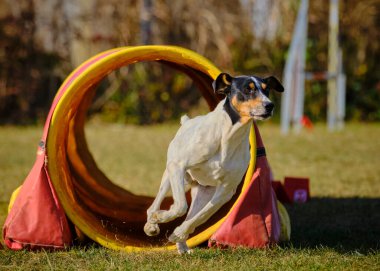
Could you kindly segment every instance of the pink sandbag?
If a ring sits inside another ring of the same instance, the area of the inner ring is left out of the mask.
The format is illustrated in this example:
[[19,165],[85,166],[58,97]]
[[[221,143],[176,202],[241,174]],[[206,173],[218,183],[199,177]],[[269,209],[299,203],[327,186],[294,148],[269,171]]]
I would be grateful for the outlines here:
[[72,240],[71,233],[66,215],[59,202],[50,180],[47,168],[47,158],[45,145],[52,115],[58,102],[65,90],[64,89],[57,94],[50,109],[44,128],[42,137],[38,147],[36,160],[32,168],[24,182],[9,212],[3,228],[3,235],[4,241],[7,247],[14,250],[19,250],[24,248],[33,249],[47,248],[50,249],[58,249],[63,248],[71,244]]
[[257,248],[266,247],[279,241],[281,228],[279,216],[277,208],[277,200],[271,184],[272,179],[271,172],[265,153],[262,140],[259,131],[255,125],[256,140],[258,152],[257,153],[256,168],[248,188],[244,193],[235,207],[220,227],[212,236],[209,241],[209,247],[240,247],[238,246],[253,248]]
[[33,167],[23,184],[21,189],[9,213],[3,228],[3,236],[6,246],[11,249],[17,250],[25,248],[34,249],[44,248],[57,249],[61,249],[69,246],[72,242],[72,236],[68,221],[64,211],[59,202],[56,194],[49,177],[46,151],[45,147],[51,119],[54,111],[60,99],[70,85],[72,81],[80,75],[88,66],[112,53],[113,51],[107,51],[100,55],[83,64],[77,71],[72,73],[66,80],[55,97],[46,120],[41,141],[37,153],[37,158]]
[[7,247],[14,250],[26,249],[38,249],[42,248],[49,249],[61,249],[70,245],[72,240],[69,225],[65,214],[58,201],[55,191],[50,182],[44,160],[44,152],[39,152],[37,159],[32,169],[24,183],[9,213],[3,228],[3,233],[4,241]]

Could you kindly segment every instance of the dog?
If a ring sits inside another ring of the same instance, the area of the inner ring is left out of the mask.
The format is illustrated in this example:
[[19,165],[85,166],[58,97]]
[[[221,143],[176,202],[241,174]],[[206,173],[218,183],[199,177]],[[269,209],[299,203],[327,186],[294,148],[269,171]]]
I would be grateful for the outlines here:
[[[185,194],[187,185],[191,187],[191,204],[186,218],[182,224],[176,228],[169,237],[169,241],[175,243],[180,254],[191,252],[186,243],[187,238],[200,225],[205,222],[219,209],[232,198],[247,169],[250,159],[249,134],[254,120],[265,120],[272,116],[274,105],[268,98],[269,90],[284,91],[283,85],[273,76],[262,79],[255,76],[239,76],[233,77],[227,73],[221,73],[212,84],[215,93],[225,95],[225,99],[220,102],[214,110],[207,114],[190,119],[186,115],[181,118],[181,126],[168,148],[166,168],[164,172],[158,194],[152,204],[147,211],[147,221],[144,227],[145,233],[149,236],[159,235],[160,230],[158,224],[171,221],[186,214],[188,207]],[[174,202],[168,210],[160,210],[160,205],[170,188]]]

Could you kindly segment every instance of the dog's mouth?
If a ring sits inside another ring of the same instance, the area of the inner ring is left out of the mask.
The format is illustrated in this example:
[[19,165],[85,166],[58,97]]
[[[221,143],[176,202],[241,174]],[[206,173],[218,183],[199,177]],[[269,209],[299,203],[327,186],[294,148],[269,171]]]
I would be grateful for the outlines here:
[[273,111],[269,112],[268,112],[261,114],[256,114],[252,112],[251,113],[251,117],[252,117],[257,120],[263,120],[267,119],[271,117],[273,113]]

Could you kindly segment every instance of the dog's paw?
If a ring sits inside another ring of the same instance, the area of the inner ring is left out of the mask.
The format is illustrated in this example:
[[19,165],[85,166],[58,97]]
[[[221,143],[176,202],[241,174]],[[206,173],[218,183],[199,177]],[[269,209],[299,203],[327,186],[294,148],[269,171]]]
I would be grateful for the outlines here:
[[147,222],[144,227],[144,233],[145,231],[146,235],[151,236],[155,236],[159,234],[160,233],[160,229],[158,225],[159,224],[148,222]]
[[173,233],[169,236],[168,240],[171,242],[175,243],[182,242],[187,239],[189,235],[186,230],[184,230],[182,226],[180,226],[176,228]]
[[191,254],[193,252],[187,245],[185,241],[183,242],[177,242],[176,244],[177,250],[180,255],[187,254]]

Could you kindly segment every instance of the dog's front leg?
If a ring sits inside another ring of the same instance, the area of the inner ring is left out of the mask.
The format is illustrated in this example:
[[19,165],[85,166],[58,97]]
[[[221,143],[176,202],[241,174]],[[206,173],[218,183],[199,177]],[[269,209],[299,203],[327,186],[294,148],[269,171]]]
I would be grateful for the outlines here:
[[185,168],[177,163],[172,162],[167,165],[167,170],[174,201],[169,210],[158,210],[152,213],[150,220],[153,223],[165,223],[173,220],[185,214],[187,210],[187,203],[185,191]]
[[209,202],[196,214],[188,220],[184,221],[181,225],[176,228],[169,238],[169,241],[178,243],[186,241],[190,233],[194,232],[195,228],[200,225],[207,221],[220,207],[231,199],[235,192],[236,186],[221,184],[216,187],[215,193]]
[[163,175],[159,189],[159,190],[156,197],[151,205],[148,209],[147,212],[147,220],[149,221],[151,218],[152,214],[160,209],[161,204],[170,188],[170,182],[168,172],[169,171],[165,170]]
[[149,236],[154,236],[158,235],[160,231],[159,226],[158,226],[156,221],[152,220],[152,214],[159,211],[161,204],[170,188],[170,182],[168,172],[166,169],[165,171],[162,178],[160,186],[159,191],[151,206],[148,208],[147,213],[147,221],[144,227],[144,232]]

